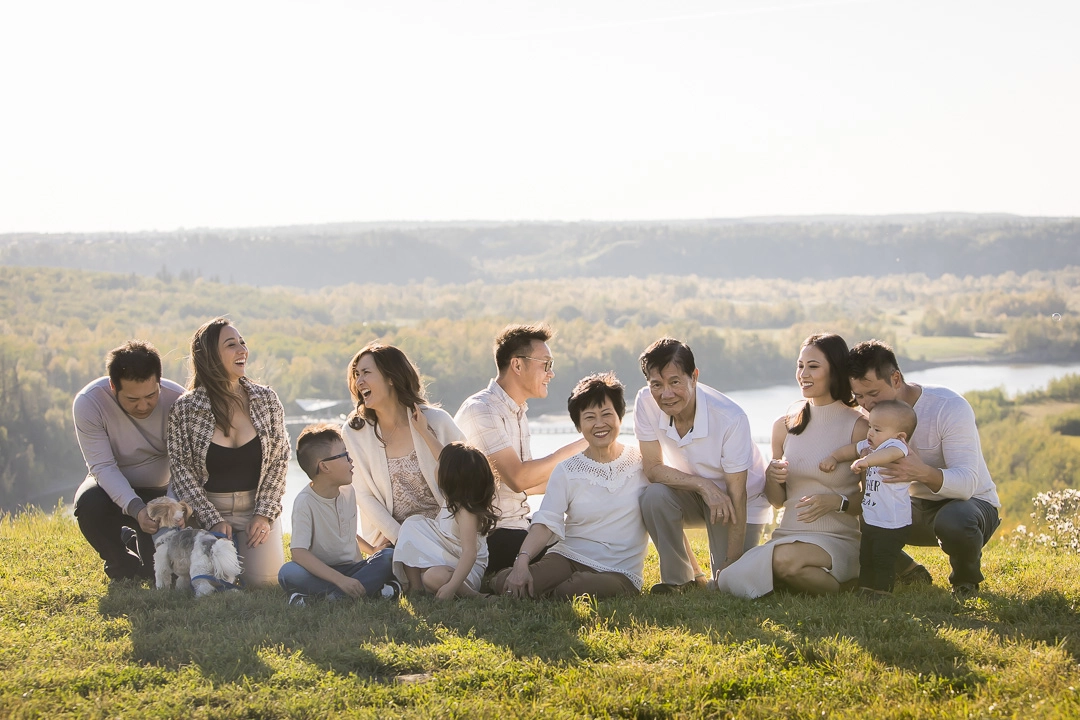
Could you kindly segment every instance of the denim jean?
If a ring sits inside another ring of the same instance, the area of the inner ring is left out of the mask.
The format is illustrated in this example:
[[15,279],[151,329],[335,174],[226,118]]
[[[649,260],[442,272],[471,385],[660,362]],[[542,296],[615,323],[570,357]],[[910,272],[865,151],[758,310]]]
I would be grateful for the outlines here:
[[[360,582],[368,596],[377,597],[383,586],[393,578],[393,547],[382,550],[362,561],[329,566],[337,571]],[[345,596],[343,592],[333,583],[320,579],[295,562],[288,562],[282,566],[278,574],[278,583],[287,594],[298,593],[316,596],[325,596],[334,600]]]

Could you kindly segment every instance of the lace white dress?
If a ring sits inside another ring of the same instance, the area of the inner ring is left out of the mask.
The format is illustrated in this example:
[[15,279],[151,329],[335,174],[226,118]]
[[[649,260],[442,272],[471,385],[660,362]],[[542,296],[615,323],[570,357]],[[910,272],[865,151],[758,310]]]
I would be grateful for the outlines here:
[[[456,568],[462,553],[459,525],[455,519],[444,506],[435,519],[419,515],[409,516],[401,525],[393,558],[394,574],[406,589],[407,581],[404,570],[405,565],[422,569],[441,566]],[[478,592],[482,577],[488,562],[488,551],[486,537],[477,536],[478,547],[476,560],[465,581],[465,585]]]
[[547,551],[558,554],[585,565],[599,572],[618,572],[628,577],[640,591],[643,581],[643,566],[648,544],[648,534],[640,512],[639,497],[649,482],[643,473],[641,456],[637,447],[627,444],[619,458],[610,463],[599,463],[579,454],[562,462],[553,470],[540,508],[533,516],[532,523],[545,525],[561,540]]

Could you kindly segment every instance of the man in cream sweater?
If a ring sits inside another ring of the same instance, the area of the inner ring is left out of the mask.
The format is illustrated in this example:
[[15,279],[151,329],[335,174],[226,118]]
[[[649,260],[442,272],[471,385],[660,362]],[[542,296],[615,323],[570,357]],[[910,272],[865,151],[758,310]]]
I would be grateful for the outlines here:
[[[911,482],[912,524],[908,544],[923,546],[939,545],[949,557],[952,569],[949,579],[954,594],[960,601],[975,596],[984,577],[981,571],[981,551],[998,527],[1000,502],[984,458],[972,408],[962,396],[946,388],[934,386],[923,386],[905,381],[892,349],[882,341],[870,340],[856,345],[850,350],[848,367],[856,400],[868,412],[880,401],[899,399],[913,407],[918,420],[917,427],[909,443],[910,455],[882,468],[882,479],[886,482]],[[932,582],[927,569],[902,553],[897,566],[897,582],[901,584]]]

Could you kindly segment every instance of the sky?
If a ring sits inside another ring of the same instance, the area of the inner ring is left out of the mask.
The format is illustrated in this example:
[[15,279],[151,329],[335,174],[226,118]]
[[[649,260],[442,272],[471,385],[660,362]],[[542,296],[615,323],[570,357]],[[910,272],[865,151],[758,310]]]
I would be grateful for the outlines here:
[[1080,216],[1080,44],[1080,3],[1075,0],[685,0],[409,1],[231,0],[164,2],[36,0],[4,3],[0,11],[0,232],[139,231],[363,221],[511,220],[653,220],[777,215],[996,212],[1041,216]]

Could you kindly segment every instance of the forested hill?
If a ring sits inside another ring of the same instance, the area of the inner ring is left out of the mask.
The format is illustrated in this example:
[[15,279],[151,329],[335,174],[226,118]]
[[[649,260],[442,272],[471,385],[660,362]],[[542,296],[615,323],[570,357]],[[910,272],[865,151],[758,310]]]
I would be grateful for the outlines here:
[[152,232],[42,235],[29,233],[0,235],[0,265],[68,267],[162,277],[203,278],[237,284],[315,288],[353,283],[396,284],[429,280],[439,283],[504,282],[511,280],[694,274],[708,278],[828,279],[851,276],[921,273],[933,279],[947,273],[962,276],[1052,270],[1080,263],[1080,218],[1027,218],[1004,215],[937,214],[912,216],[775,218],[652,222],[502,223],[485,222],[344,224],[220,230],[204,229]]

